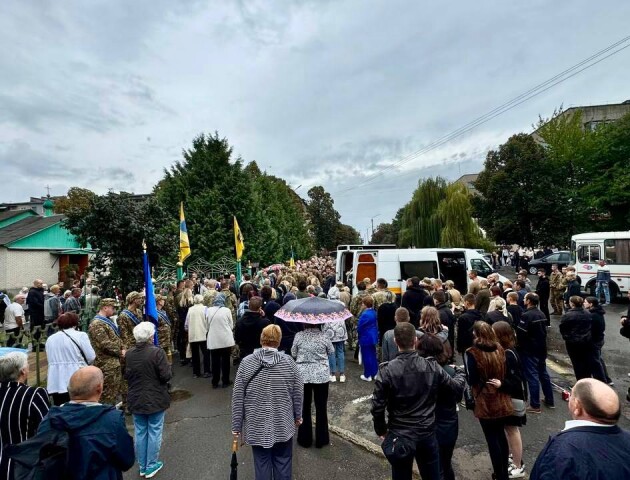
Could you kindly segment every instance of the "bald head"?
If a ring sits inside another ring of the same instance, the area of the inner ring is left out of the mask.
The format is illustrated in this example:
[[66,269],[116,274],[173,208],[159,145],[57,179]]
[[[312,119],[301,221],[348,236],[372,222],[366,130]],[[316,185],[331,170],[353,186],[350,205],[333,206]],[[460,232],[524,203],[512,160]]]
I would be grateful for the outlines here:
[[578,381],[572,389],[572,395],[569,402],[569,409],[573,418],[577,420],[587,420],[606,425],[612,425],[616,424],[620,416],[620,403],[617,393],[609,386],[598,380],[590,378],[586,378]]
[[87,366],[76,371],[71,377],[68,386],[68,390],[71,400],[76,401],[91,401],[98,402],[102,393],[104,380],[102,371],[98,368],[93,366]]
[[35,288],[41,288],[43,284],[43,280],[39,279],[35,279],[37,280],[34,280],[33,285]]

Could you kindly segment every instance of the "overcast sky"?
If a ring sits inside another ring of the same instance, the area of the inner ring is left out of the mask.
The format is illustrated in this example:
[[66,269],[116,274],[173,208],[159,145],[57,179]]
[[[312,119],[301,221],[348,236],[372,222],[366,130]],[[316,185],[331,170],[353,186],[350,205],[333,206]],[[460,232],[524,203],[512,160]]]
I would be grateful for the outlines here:
[[556,107],[620,102],[630,98],[630,48],[455,140],[398,166],[411,154],[629,34],[630,1],[585,1],[468,2],[386,1],[226,1],[121,0],[40,2],[25,0],[4,0],[0,4],[0,162],[2,174],[0,201],[24,201],[45,194],[47,183],[55,196],[75,185],[103,193],[110,189],[146,194],[161,177],[163,169],[179,159],[197,133],[219,131],[246,162],[255,160],[263,170],[286,179],[303,197],[312,185],[322,184],[332,194],[343,221],[365,233],[372,216],[375,224],[388,220],[407,202],[420,177],[440,175],[452,180],[481,170],[486,152],[520,131],[530,132],[539,115],[549,116]]

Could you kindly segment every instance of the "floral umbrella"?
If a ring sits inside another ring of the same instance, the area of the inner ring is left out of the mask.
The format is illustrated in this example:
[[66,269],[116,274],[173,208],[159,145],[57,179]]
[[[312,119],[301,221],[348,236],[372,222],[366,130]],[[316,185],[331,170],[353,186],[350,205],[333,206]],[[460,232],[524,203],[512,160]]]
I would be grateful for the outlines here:
[[274,316],[288,322],[293,322],[313,324],[320,324],[344,320],[353,316],[347,308],[341,303],[317,297],[309,297],[290,301],[277,311]]

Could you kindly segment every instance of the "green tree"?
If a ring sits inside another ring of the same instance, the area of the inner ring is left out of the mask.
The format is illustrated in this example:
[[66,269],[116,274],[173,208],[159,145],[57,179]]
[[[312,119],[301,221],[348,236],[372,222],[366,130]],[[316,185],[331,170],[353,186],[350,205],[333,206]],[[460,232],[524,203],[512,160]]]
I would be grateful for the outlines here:
[[343,224],[339,224],[336,235],[335,244],[335,249],[337,245],[348,245],[352,244],[356,245],[361,243],[361,238],[359,233],[356,229],[349,225]]
[[[474,200],[475,213],[481,227],[487,231],[490,237],[501,243],[517,243],[523,245],[533,245],[553,239],[549,225],[555,224],[562,219],[566,207],[560,203],[561,197],[558,193],[557,184],[554,175],[554,167],[549,163],[543,147],[534,140],[531,135],[519,134],[513,136],[496,150],[489,151],[483,169],[474,185],[482,195]],[[545,224],[544,219],[550,219]]]
[[139,291],[143,288],[142,241],[146,240],[151,265],[156,266],[163,257],[174,257],[177,243],[175,231],[163,223],[167,214],[153,196],[141,202],[133,200],[130,194],[122,192],[118,194],[111,192],[106,195],[94,197],[91,207],[87,209],[71,208],[66,212],[65,226],[77,239],[84,248],[89,246],[96,252],[90,263],[90,268],[98,277],[100,285],[107,295],[112,295],[115,286],[125,294],[133,290]]
[[412,246],[418,248],[437,247],[440,242],[440,237],[444,222],[438,213],[438,206],[446,198],[447,181],[440,177],[420,180],[418,186],[414,192],[411,200],[404,208],[399,235],[399,244],[403,247]]
[[77,187],[71,187],[65,196],[55,199],[54,206],[54,210],[56,214],[64,214],[72,209],[78,209],[84,211],[89,210],[92,206],[97,195],[88,189]]
[[392,222],[379,224],[371,238],[370,244],[391,244],[400,245],[399,236],[400,231],[405,208],[401,207],[397,212]]
[[490,248],[494,245],[484,238],[477,224],[472,216],[472,212],[473,208],[470,199],[470,195],[466,187],[460,183],[451,183],[446,190],[446,197],[444,201],[440,203],[437,212],[444,226],[441,231],[439,247],[484,248]]
[[340,216],[334,207],[334,201],[329,193],[325,191],[323,187],[316,186],[309,189],[308,194],[307,210],[312,227],[315,246],[317,250],[334,250],[336,247],[337,234],[340,227]]

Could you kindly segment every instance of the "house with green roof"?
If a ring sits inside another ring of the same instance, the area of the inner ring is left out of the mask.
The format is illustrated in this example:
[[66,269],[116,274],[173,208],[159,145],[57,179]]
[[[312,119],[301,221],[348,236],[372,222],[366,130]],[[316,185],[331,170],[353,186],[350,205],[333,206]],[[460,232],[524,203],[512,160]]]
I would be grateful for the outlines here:
[[71,263],[79,266],[79,275],[84,272],[88,264],[91,249],[83,249],[76,239],[63,225],[64,216],[53,214],[53,202],[48,198],[43,206],[44,214],[40,215],[33,210],[12,210],[0,212],[0,290],[16,291],[25,286],[30,286],[35,278],[40,278],[49,285],[64,281],[64,267]]

